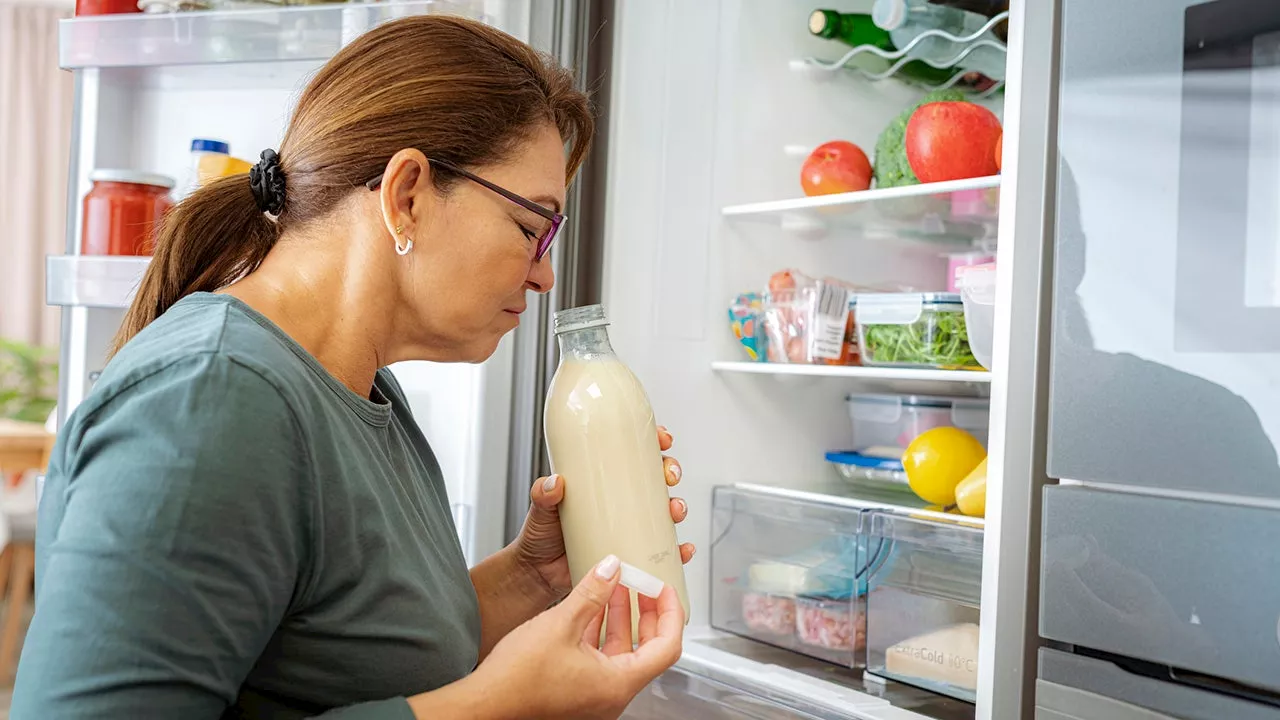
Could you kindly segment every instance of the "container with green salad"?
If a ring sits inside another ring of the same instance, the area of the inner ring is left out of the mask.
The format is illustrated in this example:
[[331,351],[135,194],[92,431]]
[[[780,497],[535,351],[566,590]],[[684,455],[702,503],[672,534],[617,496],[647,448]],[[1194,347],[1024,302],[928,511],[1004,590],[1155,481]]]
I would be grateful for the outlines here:
[[874,366],[949,369],[982,369],[970,349],[961,296],[954,293],[892,293],[888,294],[862,294],[858,296],[856,319],[863,365]]

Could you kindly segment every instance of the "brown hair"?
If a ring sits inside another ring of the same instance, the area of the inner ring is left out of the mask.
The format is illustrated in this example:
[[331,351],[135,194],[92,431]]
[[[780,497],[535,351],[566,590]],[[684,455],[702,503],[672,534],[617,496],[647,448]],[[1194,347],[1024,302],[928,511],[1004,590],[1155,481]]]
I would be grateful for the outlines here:
[[[551,59],[505,33],[475,21],[450,16],[413,16],[379,25],[345,47],[319,70],[301,95],[278,154],[287,185],[287,199],[275,223],[258,208],[246,174],[222,178],[201,187],[167,214],[157,235],[154,256],[116,339],[112,354],[181,298],[194,292],[218,290],[257,268],[285,228],[300,226],[325,215],[347,195],[381,173],[391,156],[405,148],[417,148],[429,157],[463,167],[501,162],[542,123],[553,123],[571,147],[567,165],[570,178],[581,165],[594,132],[594,121],[587,96],[576,88],[572,74]],[[433,171],[437,188],[443,191],[458,178]]]

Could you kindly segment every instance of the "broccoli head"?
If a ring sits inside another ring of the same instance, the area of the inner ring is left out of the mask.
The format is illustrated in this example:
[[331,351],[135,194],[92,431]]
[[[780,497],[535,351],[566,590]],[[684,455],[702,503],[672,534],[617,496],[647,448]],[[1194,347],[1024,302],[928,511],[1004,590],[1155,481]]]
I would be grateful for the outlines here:
[[886,188],[917,184],[920,182],[910,167],[906,156],[904,139],[906,127],[910,118],[917,108],[923,105],[935,102],[966,101],[964,92],[951,88],[932,92],[923,97],[919,102],[907,108],[884,129],[878,138],[875,149],[874,176],[878,188]]

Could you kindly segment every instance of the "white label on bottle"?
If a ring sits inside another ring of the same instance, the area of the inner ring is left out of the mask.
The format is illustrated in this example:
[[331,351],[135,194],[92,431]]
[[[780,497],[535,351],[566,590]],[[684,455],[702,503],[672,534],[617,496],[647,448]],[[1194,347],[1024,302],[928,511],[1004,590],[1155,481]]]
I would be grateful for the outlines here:
[[845,340],[845,333],[849,310],[850,292],[846,287],[824,282],[818,300],[818,306],[812,336],[812,357],[816,359],[837,359],[841,356]]

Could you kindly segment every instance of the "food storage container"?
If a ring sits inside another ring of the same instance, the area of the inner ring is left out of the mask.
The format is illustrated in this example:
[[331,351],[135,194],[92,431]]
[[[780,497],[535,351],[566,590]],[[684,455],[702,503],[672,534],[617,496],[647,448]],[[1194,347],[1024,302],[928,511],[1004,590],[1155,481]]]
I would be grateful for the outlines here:
[[984,399],[965,399],[931,396],[892,394],[850,394],[845,400],[852,423],[853,439],[851,447],[861,455],[899,460],[909,444],[918,435],[930,429],[945,426],[957,427],[968,431],[985,444],[988,433],[989,415],[989,401]]
[[856,650],[858,637],[865,637],[865,597],[873,569],[891,561],[888,544],[874,542],[867,534],[870,511],[853,503],[837,504],[790,496],[785,491],[721,486],[713,490],[711,561],[711,624],[715,628],[848,667],[862,667],[866,655]]
[[958,273],[964,268],[994,262],[996,257],[989,252],[979,250],[947,254],[948,261],[946,281],[947,292],[956,293],[960,292],[957,282]]
[[867,672],[971,702],[975,702],[983,532],[981,520],[959,516],[952,522],[933,515],[927,517],[875,512],[869,527],[872,534],[893,546],[892,562],[876,567],[871,582],[876,589],[867,598]]
[[901,459],[874,457],[851,451],[827,452],[825,457],[845,479],[855,486],[911,493]]
[[742,620],[748,629],[760,633],[783,635],[791,635],[796,629],[796,600],[794,596],[752,591],[747,591],[742,594]]
[[172,179],[163,175],[127,170],[99,169],[89,174],[93,185],[83,202],[82,235],[82,253],[88,255],[108,255],[127,256],[150,255],[154,233],[163,215],[172,205],[168,193],[175,183]]
[[988,370],[992,369],[992,356],[996,283],[996,266],[993,262],[986,264],[960,268],[957,279],[963,301],[966,326],[969,336],[970,346],[976,360]]
[[952,293],[895,293],[891,294],[860,294],[857,299],[857,329],[863,365],[917,368],[959,369],[981,369],[970,349],[964,316],[964,309],[960,296]]
[[819,596],[801,596],[795,600],[795,629],[797,638],[803,645],[842,656],[847,653],[854,658],[861,658],[866,646],[866,626],[865,603],[862,598],[827,598]]

